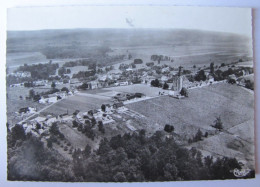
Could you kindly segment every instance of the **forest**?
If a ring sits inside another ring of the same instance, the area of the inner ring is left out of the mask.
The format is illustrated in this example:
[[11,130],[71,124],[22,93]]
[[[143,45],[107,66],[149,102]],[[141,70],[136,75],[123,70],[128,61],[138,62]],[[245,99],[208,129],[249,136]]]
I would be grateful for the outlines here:
[[[130,134],[118,135],[113,137],[109,140],[105,138],[101,141],[98,150],[92,150],[88,144],[84,150],[75,149],[72,154],[73,160],[65,160],[54,148],[45,146],[43,142],[29,133],[25,134],[22,126],[17,125],[8,131],[8,180],[16,181],[16,180],[39,181],[72,181],[99,182],[134,182],[159,181],[205,180],[226,179],[236,179],[233,173],[233,169],[242,169],[240,164],[235,158],[221,157],[215,159],[211,156],[203,157],[202,153],[195,148],[188,149],[178,145],[172,136],[165,136],[165,132],[159,131],[155,132],[152,136],[147,137],[144,129]],[[255,173],[253,170],[243,178],[250,178],[254,177]]]

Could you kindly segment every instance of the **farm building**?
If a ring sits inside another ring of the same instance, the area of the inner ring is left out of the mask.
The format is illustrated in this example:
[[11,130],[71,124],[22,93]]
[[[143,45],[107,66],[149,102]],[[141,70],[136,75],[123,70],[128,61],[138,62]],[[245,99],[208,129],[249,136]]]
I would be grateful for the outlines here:
[[126,81],[122,82],[119,82],[119,85],[122,86],[127,86],[128,84],[128,82]]

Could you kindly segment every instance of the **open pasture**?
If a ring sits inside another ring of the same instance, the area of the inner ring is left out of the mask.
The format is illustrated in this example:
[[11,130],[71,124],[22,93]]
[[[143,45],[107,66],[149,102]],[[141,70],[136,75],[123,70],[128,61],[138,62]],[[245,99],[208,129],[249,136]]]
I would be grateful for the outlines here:
[[131,85],[125,86],[112,87],[108,88],[104,88],[104,90],[108,90],[116,92],[131,93],[142,93],[146,95],[147,96],[154,97],[159,95],[159,92],[166,92],[168,91],[161,89],[163,88],[151,87],[150,85],[142,84],[135,84]]
[[254,98],[252,94],[237,86],[221,83],[197,89],[190,90],[189,97],[180,100],[165,96],[138,102],[132,104],[128,104],[127,107],[144,115],[151,124],[151,129],[154,123],[157,123],[163,126],[167,123],[174,125],[176,133],[187,136],[193,136],[195,132],[193,131],[199,128],[203,131],[214,130],[211,126],[216,118],[216,117],[220,116],[225,130],[239,124],[254,119],[254,107],[253,109]]
[[[21,117],[15,113],[18,112],[20,108],[28,107],[32,107],[37,109],[38,110],[39,110],[45,107],[46,105],[41,104],[37,102],[35,102],[31,100],[26,100],[25,97],[29,95],[29,92],[30,88],[18,87],[12,87],[14,88],[7,87],[7,121],[11,124],[13,125],[18,122],[22,120],[22,117]],[[22,98],[19,97],[22,96]]]
[[[151,55],[162,55],[171,57],[175,62],[165,61],[161,61],[161,65],[165,64],[170,65],[174,67],[182,66],[186,68],[191,67],[194,65],[202,67],[205,65],[208,65],[213,61],[215,65],[219,65],[224,62],[229,63],[239,60],[241,57],[250,55],[246,49],[248,48],[242,48],[238,46],[222,44],[210,44],[204,44],[197,45],[199,44],[180,45],[168,44],[157,46],[146,46],[130,47],[132,46],[126,47],[117,47],[113,48],[112,47],[113,51],[108,53],[110,55],[124,55],[131,54],[135,58],[141,58],[144,62],[143,64],[138,64],[137,69],[141,68],[146,67],[145,63],[147,62],[151,62]],[[133,62],[133,60],[129,60],[122,63],[129,64]],[[119,65],[113,65],[118,69]],[[157,64],[157,62],[154,63]]]
[[[253,147],[254,143],[254,95],[246,90],[238,86],[225,83],[221,83],[197,89],[190,90],[188,98],[180,99],[180,100],[165,96],[155,98],[130,104],[127,105],[127,107],[146,116],[146,128],[150,131],[162,130],[165,124],[169,124],[174,125],[176,133],[188,139],[194,137],[199,128],[202,132],[209,132],[209,137],[197,142],[191,144],[192,147],[196,147],[204,152],[210,153],[215,156],[222,156],[235,157],[239,159],[248,161],[247,167],[253,168],[254,160],[254,151]],[[217,116],[220,116],[223,123],[224,132],[219,132],[214,128],[209,125],[213,125]]]
[[96,98],[86,95],[75,95],[70,97],[69,97],[61,101],[56,103],[50,107],[49,107],[47,111],[43,111],[53,114],[58,115],[66,113],[68,111],[69,114],[71,114],[77,110],[81,111],[82,112],[86,112],[93,109],[99,109],[103,103],[104,104],[110,103],[112,102],[108,99],[110,98],[99,99],[101,98],[95,97]]

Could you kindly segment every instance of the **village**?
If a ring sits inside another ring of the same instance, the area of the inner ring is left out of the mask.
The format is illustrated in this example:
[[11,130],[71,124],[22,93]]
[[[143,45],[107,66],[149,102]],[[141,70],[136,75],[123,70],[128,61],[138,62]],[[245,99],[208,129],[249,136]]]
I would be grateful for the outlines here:
[[[91,145],[92,149],[96,149],[99,142],[103,137],[111,137],[119,133],[132,132],[141,129],[142,125],[138,126],[148,117],[128,108],[132,103],[141,102],[155,98],[168,96],[173,99],[189,99],[189,91],[193,89],[209,86],[220,83],[233,84],[244,87],[249,90],[253,84],[252,79],[253,75],[253,71],[252,67],[239,66],[242,60],[228,64],[214,65],[213,61],[210,66],[174,67],[168,63],[174,64],[173,59],[159,55],[151,55],[151,62],[145,62],[141,59],[125,59],[125,63],[120,63],[102,68],[92,64],[87,67],[80,66],[80,63],[75,63],[77,66],[70,67],[66,67],[66,63],[62,67],[55,70],[55,75],[51,75],[49,80],[45,79],[41,80],[27,81],[9,85],[10,89],[26,88],[28,95],[19,95],[20,102],[33,102],[36,106],[29,106],[18,108],[15,114],[16,118],[20,120],[15,124],[22,125],[26,133],[41,138],[47,147],[55,147],[62,154],[69,159],[72,159],[71,155],[75,149],[84,149],[86,145]],[[23,80],[31,77],[31,72],[27,71],[17,71],[10,74],[10,76]],[[73,105],[65,104],[73,98]],[[16,125],[9,122],[10,129]],[[78,136],[77,141],[74,136]]]

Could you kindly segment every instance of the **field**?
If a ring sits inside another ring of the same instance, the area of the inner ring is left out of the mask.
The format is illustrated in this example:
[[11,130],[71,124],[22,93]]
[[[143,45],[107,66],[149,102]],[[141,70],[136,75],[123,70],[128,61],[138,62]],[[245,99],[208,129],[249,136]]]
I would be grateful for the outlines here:
[[[7,121],[12,124],[14,125],[16,123],[22,120],[24,118],[14,113],[17,112],[18,112],[20,108],[27,107],[33,107],[38,109],[36,110],[39,110],[45,107],[46,105],[41,104],[37,102],[34,102],[30,100],[25,100],[25,96],[28,96],[30,88],[19,87],[9,88],[8,86],[7,91]],[[18,97],[23,96],[22,100]]]
[[93,109],[98,109],[100,108],[102,104],[106,104],[111,103],[109,98],[105,97],[95,97],[95,95],[88,94],[86,95],[82,94],[80,95],[75,95],[67,98],[61,101],[54,104],[53,106],[49,107],[47,111],[44,111],[44,113],[47,113],[57,115],[63,114],[67,112],[67,110],[69,114],[71,114],[76,111],[74,110],[79,110],[83,112],[86,112]]
[[[127,107],[134,111],[138,112],[145,116],[148,131],[153,132],[157,130],[162,130],[165,124],[172,124],[175,128],[175,132],[183,137],[192,138],[199,128],[203,132],[209,132],[210,136],[202,141],[191,145],[212,153],[217,153],[223,156],[236,156],[241,159],[245,159],[250,161],[249,166],[252,166],[253,147],[254,127],[254,98],[253,94],[242,88],[237,86],[224,83],[220,83],[206,87],[190,90],[189,97],[180,100],[165,96],[155,98],[126,105]],[[221,134],[215,131],[217,130],[209,125],[214,125],[213,124],[217,116],[220,116],[223,123],[224,130]]]
[[[147,96],[154,97],[159,95],[159,92],[168,92],[162,89],[163,88],[151,87],[150,85],[140,84],[133,84],[135,85],[121,86],[108,88],[104,88],[104,90],[108,90],[116,92],[131,93],[142,93],[146,95]],[[104,94],[106,94],[105,92]]]
[[[219,44],[212,44],[206,45],[208,44],[186,45],[173,45],[149,46],[127,47],[120,47],[112,48],[114,51],[107,54],[112,55],[126,55],[127,53],[131,54],[135,58],[139,58],[143,59],[144,63],[137,65],[137,69],[142,67],[146,67],[145,62],[151,62],[150,57],[154,54],[159,55],[163,55],[168,56],[174,59],[174,62],[166,61],[161,61],[160,65],[170,65],[174,67],[182,66],[186,68],[191,68],[194,64],[198,67],[203,67],[204,65],[208,66],[210,62],[214,62],[215,65],[219,65],[224,62],[229,63],[236,61],[240,58],[242,58],[248,55],[252,55],[251,52],[247,53],[246,49],[241,49],[240,47],[230,46],[225,46],[225,44]],[[133,62],[133,60],[122,62],[125,64],[129,64]],[[119,67],[115,65],[116,68]],[[154,63],[157,64],[157,62]]]

